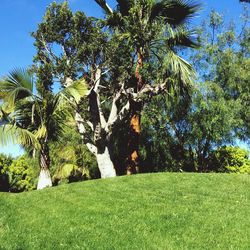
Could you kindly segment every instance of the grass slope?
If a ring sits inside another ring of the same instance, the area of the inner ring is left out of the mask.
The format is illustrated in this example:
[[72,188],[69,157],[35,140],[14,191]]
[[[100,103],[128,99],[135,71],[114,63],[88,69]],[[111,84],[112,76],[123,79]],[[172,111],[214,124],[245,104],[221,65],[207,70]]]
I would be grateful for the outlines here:
[[249,228],[250,222],[250,176],[242,175],[212,174],[182,174],[166,173],[162,174],[150,174],[101,180],[96,180],[72,184],[49,189],[18,194],[0,193],[0,249],[151,249],[250,249],[250,232]]

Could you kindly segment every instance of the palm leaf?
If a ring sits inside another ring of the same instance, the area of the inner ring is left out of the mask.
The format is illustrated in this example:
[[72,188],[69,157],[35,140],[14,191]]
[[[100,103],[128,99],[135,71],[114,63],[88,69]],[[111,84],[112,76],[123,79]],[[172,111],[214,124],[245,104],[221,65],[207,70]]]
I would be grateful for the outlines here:
[[82,97],[86,95],[87,91],[87,85],[84,79],[82,79],[77,81],[76,81],[72,84],[69,86],[65,88],[56,95],[62,96],[68,98],[66,99],[73,97],[77,104],[81,99]]
[[178,80],[184,84],[187,85],[192,83],[195,76],[195,72],[193,68],[189,63],[172,51],[171,50],[169,51],[164,63],[166,68],[170,71],[170,75],[175,77]]
[[37,148],[39,148],[39,144],[36,138],[33,133],[32,134],[29,130],[21,128],[15,125],[7,124],[6,125],[0,126],[0,144],[3,145],[7,145],[10,143],[23,145],[24,147],[33,146]]
[[193,36],[194,33],[193,32],[188,30],[183,27],[179,27],[175,29],[174,29],[169,26],[168,27],[167,32],[169,33],[165,42],[165,45],[171,49],[175,47],[176,46],[181,46],[193,48],[196,48],[200,45],[194,41]]
[[6,78],[0,81],[0,95],[3,100],[8,103],[10,107],[13,107],[16,101],[25,98],[29,96],[32,96],[33,84],[33,77],[26,71],[22,69],[16,69],[11,72]]
[[184,23],[187,19],[191,18],[197,13],[200,8],[200,4],[193,2],[195,1],[185,0],[162,0],[159,2],[157,2],[152,6],[151,13],[149,20],[152,22],[157,18],[162,18],[164,19],[166,23],[168,23],[172,25],[178,25]]
[[38,139],[45,138],[47,135],[47,129],[45,125],[43,123],[38,129],[35,134],[36,139]]

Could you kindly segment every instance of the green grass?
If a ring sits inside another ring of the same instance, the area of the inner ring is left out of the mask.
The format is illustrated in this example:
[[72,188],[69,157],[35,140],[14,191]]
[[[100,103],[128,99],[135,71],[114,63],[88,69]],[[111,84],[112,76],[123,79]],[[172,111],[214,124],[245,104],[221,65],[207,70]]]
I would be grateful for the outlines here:
[[101,180],[96,180],[62,186],[39,191],[35,191],[18,194],[0,193],[0,249],[110,249],[250,249],[250,176],[245,175],[211,174],[183,174],[164,173],[162,174],[150,174]]

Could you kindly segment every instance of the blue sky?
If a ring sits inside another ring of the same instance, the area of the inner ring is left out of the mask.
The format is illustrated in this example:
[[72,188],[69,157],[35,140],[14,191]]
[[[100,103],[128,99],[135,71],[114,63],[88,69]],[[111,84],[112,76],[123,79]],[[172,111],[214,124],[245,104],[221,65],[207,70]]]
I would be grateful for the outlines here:
[[[14,68],[19,67],[26,67],[32,64],[32,59],[35,53],[33,45],[33,40],[30,35],[30,32],[35,31],[38,23],[41,21],[47,7],[53,0],[1,0],[0,7],[1,12],[0,19],[0,29],[1,33],[0,44],[0,77],[4,76]],[[203,10],[197,20],[198,22],[205,17],[212,8],[224,14],[229,19],[233,19],[237,23],[242,9],[239,0],[210,0],[200,1],[203,5]],[[102,16],[103,14],[99,7],[93,0],[69,0],[69,5],[73,11],[79,10],[84,11],[87,15],[96,16]],[[21,148],[17,145],[10,145],[7,147],[0,146],[0,152],[11,154],[15,156],[21,153]],[[112,7],[115,6],[116,0],[106,0]]]

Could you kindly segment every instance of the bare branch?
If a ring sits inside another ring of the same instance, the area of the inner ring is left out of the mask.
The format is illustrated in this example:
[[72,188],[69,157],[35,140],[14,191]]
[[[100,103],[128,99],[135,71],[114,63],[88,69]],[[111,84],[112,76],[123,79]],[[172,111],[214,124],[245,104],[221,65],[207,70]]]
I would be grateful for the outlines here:
[[90,128],[93,132],[94,130],[94,128],[93,123],[89,122],[91,121],[86,121],[86,123]]
[[64,43],[62,46],[61,44],[61,47],[65,57],[66,57],[66,64],[69,65],[70,61],[69,56],[68,58],[68,54],[65,48],[65,47]]

